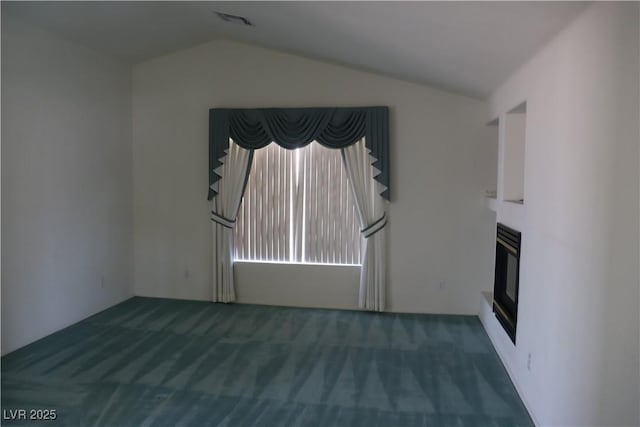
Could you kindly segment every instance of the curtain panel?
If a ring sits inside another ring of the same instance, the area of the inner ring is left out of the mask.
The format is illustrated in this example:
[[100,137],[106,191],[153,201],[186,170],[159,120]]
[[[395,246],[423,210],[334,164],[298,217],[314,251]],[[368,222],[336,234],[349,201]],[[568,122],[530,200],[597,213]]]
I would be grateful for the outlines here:
[[229,302],[236,301],[233,272],[233,259],[234,255],[233,232],[253,159],[253,151],[244,149],[231,142],[219,171],[222,178],[219,184],[217,197],[213,200],[211,213],[213,248],[213,289],[212,293],[214,302]]
[[273,142],[287,149],[295,149],[316,141],[327,147],[341,149],[354,144],[363,138],[373,159],[374,179],[381,184],[380,195],[388,201],[390,197],[388,107],[338,107],[334,108],[276,108],[254,109],[210,109],[209,126],[209,184],[208,199],[212,200],[218,192],[218,183],[221,177],[218,171],[227,152],[230,138],[243,149],[253,150],[262,148]]
[[376,189],[379,184],[373,180],[373,170],[369,153],[365,145],[362,141],[341,150],[343,160],[354,199],[360,223],[363,242],[361,259],[362,263],[360,278],[359,299],[359,308],[374,311],[384,311],[386,295],[386,245],[385,238],[387,218],[383,200]]

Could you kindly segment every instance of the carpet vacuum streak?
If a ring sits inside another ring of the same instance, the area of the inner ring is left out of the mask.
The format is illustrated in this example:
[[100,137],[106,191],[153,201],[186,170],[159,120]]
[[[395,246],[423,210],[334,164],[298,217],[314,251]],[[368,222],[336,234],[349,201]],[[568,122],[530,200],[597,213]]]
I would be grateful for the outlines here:
[[[398,314],[229,304],[135,297],[7,355],[2,358],[2,425],[95,426],[338,426],[529,427],[534,425],[476,316]],[[10,409],[56,409],[55,421],[8,420]]]

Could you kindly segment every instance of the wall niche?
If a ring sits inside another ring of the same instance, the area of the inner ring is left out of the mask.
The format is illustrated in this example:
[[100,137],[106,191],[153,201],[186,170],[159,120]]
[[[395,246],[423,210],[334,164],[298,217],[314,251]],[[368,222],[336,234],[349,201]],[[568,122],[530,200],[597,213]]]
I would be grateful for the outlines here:
[[524,189],[525,165],[526,121],[526,117],[527,109],[526,102],[524,102],[508,112],[504,116],[502,165],[502,201],[523,204],[525,199]]

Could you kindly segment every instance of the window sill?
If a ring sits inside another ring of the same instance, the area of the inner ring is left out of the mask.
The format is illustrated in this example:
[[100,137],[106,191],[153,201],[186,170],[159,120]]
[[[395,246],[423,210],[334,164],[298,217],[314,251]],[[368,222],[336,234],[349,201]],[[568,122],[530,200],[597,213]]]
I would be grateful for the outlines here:
[[299,266],[303,265],[318,266],[341,267],[361,267],[361,264],[347,264],[325,263],[319,263],[295,262],[283,261],[261,260],[234,260],[234,263],[262,264],[273,264],[286,265]]

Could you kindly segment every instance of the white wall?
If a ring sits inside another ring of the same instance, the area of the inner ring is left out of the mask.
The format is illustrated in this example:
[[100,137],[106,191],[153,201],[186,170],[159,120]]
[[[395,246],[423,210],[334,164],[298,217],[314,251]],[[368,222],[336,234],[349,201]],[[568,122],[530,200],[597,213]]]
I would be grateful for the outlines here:
[[[486,103],[417,85],[286,54],[226,41],[216,41],[134,66],[133,82],[134,220],[135,294],[207,300],[211,298],[211,235],[206,197],[208,146],[208,109],[214,107],[266,107],[387,105],[391,107],[391,158],[392,198],[389,229],[389,293],[390,311],[448,313],[477,313],[481,290],[489,288],[492,280],[493,215],[484,208],[483,192],[494,186],[495,174],[488,165],[496,162],[484,148],[492,132],[483,125],[487,116]],[[255,302],[271,291],[287,304],[285,296],[302,285],[284,265],[277,275],[271,267],[262,288],[258,289],[249,266],[238,265],[237,282],[240,301]],[[344,294],[314,286],[297,304],[344,307]],[[357,275],[342,283],[356,302],[358,283]]]
[[358,293],[353,291],[359,282],[360,267],[356,266],[345,265],[328,267],[323,265],[299,264],[283,265],[272,263],[261,263],[239,262],[234,265],[235,278],[239,284],[237,298],[239,302],[257,304],[303,307],[318,307],[344,309],[358,309]]
[[123,300],[132,294],[131,277],[132,242],[130,68],[48,33],[21,23],[2,13],[2,354],[9,352]]
[[[639,129],[639,67],[638,4],[600,3],[592,6],[491,96],[491,118],[500,115],[526,100],[527,114],[525,174],[525,204],[518,209],[504,210],[506,203],[498,209],[498,219],[513,224],[523,232],[517,347],[513,346],[499,329],[488,329],[527,404],[541,425],[566,426],[640,426],[639,285]],[[527,370],[527,358],[531,353],[531,371]]]

